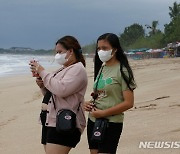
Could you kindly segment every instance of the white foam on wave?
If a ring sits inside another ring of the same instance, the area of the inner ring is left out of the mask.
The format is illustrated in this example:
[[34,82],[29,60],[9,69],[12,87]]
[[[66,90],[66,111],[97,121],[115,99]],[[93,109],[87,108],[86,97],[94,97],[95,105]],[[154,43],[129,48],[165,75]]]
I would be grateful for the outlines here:
[[15,55],[9,54],[3,55],[5,54],[0,54],[0,77],[5,76],[12,74],[23,74],[30,73],[30,70],[29,61],[33,59],[38,60],[40,64],[42,64],[46,69],[46,67],[50,67],[54,66],[53,60],[53,56],[48,56],[26,55]]
[[10,61],[11,58],[7,55],[3,55],[2,57],[0,54],[0,64],[6,62],[6,61]]
[[10,66],[5,64],[1,66],[0,67],[0,76],[2,76],[7,73],[13,71],[13,69],[9,67]]

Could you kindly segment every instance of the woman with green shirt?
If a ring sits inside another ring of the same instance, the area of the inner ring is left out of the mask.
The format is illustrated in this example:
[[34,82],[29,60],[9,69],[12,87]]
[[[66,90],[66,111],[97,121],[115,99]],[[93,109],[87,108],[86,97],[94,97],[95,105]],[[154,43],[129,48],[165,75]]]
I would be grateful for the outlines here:
[[[95,57],[94,62],[94,91],[97,91],[92,94],[98,96],[93,104],[93,100],[85,102],[84,109],[89,112],[87,131],[88,141],[89,147],[91,154],[104,153],[108,153],[112,154],[116,153],[117,148],[122,130],[123,126],[124,113],[123,112],[133,107],[134,101],[134,95],[133,91],[136,87],[132,70],[129,64],[126,56],[120,45],[119,39],[118,39],[117,35],[111,33],[107,33],[100,36],[97,41],[97,45]],[[108,126],[102,143],[98,143],[91,140],[91,138],[95,121],[98,118],[104,118],[108,119]]]

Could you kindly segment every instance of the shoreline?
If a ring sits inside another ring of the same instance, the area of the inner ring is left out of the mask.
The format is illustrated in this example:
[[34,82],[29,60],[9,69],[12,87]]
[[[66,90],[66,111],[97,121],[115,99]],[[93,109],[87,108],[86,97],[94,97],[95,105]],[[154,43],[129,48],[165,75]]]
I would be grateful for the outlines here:
[[[14,68],[14,66],[12,64],[7,67],[9,68],[7,68],[4,66],[2,64],[2,67],[5,67],[2,71],[1,69],[0,72],[0,78],[8,77],[13,76],[29,75],[31,73],[30,71],[30,67],[28,63],[29,63],[26,59],[25,62],[26,60],[26,65],[24,65],[24,60],[23,62],[23,66],[19,65],[19,66]],[[45,61],[40,61],[40,65],[41,63],[42,65],[46,70],[51,71],[55,70],[59,68],[59,64],[57,64],[52,60],[53,58],[52,54],[51,56],[47,57],[46,60],[48,61],[43,60]],[[86,56],[86,63],[90,62],[88,61],[93,61],[93,58],[87,58]],[[50,61],[49,59],[51,59],[51,63]],[[7,69],[9,70],[6,70]]]

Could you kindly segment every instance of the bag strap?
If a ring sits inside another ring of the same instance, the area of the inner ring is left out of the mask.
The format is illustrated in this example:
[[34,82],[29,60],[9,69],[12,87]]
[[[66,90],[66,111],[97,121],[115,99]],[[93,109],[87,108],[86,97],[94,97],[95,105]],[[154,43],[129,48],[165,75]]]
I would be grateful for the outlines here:
[[97,88],[99,83],[99,81],[102,71],[104,67],[104,65],[102,65],[100,72],[99,72],[96,84],[94,91],[93,102],[94,103],[95,103],[95,99],[96,100],[98,96],[97,92]]
[[53,95],[52,94],[52,99],[55,110],[56,110],[56,107]]
[[[53,102],[55,110],[56,110],[55,100],[54,102],[53,94],[48,90],[49,93],[51,93],[51,95]],[[54,77],[65,68],[63,66],[62,68],[55,73],[54,73],[53,77]],[[50,98],[49,97],[49,99],[50,99]]]
[[[52,94],[52,99],[55,110],[56,110],[56,108],[55,101],[53,96]],[[81,101],[78,106],[77,111],[79,111],[81,103]]]
[[[51,95],[54,107],[55,111],[56,109],[56,107],[54,98],[52,93],[51,92],[52,97]],[[52,76],[54,77],[60,72],[65,68],[63,68],[61,69]],[[81,101],[78,106],[77,110],[78,112],[81,104]]]
[[53,77],[54,77],[65,68],[63,66],[62,68],[55,73],[54,73]]

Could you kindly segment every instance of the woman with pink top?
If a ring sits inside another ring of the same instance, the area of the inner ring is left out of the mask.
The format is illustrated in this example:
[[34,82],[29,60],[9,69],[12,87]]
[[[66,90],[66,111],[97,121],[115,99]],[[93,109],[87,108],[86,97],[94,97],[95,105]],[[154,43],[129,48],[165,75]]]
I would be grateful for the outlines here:
[[[53,94],[46,106],[43,102],[42,109],[44,111],[46,111],[46,115],[45,124],[43,127],[42,136],[42,143],[45,147],[46,154],[66,154],[80,142],[81,134],[85,128],[86,124],[84,113],[82,106],[82,104],[84,101],[84,97],[87,86],[87,75],[85,69],[85,62],[84,58],[82,54],[81,46],[75,38],[71,36],[64,36],[56,42],[55,50],[57,54],[55,56],[55,61],[61,65],[60,69],[55,72],[51,73],[46,72],[42,66],[36,62],[32,61],[30,63],[32,72],[38,73],[42,81],[39,79],[37,79],[37,83],[41,89],[42,93],[45,94],[50,91]],[[56,113],[61,109],[69,109],[75,113],[76,113],[76,130],[72,134],[62,133],[58,133],[56,130]],[[52,102],[54,98],[54,103]]]

